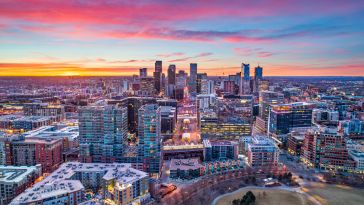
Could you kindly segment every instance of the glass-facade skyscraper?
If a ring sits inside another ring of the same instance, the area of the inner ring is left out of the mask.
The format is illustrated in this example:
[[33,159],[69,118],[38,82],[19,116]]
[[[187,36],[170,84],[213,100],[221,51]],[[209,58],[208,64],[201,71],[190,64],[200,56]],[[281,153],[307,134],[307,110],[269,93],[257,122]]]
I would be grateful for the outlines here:
[[155,72],[153,73],[155,90],[158,92],[162,91],[161,90],[162,80],[162,61],[156,61],[155,64]]
[[197,64],[195,63],[191,63],[190,66],[190,74],[189,85],[189,89],[190,93],[196,93],[197,85]]
[[255,80],[262,80],[263,78],[263,68],[259,66],[258,66],[256,67],[255,68]]
[[244,75],[244,79],[245,81],[249,81],[250,79],[250,64],[246,64],[242,63],[242,72]]
[[79,127],[80,149],[80,158],[81,162],[119,162],[123,156],[123,146],[127,143],[128,121],[128,115],[127,108],[122,108],[115,105],[109,105],[107,106],[88,106],[79,109]]
[[143,158],[144,170],[145,171],[152,174],[158,174],[160,169],[161,151],[161,108],[156,104],[146,104],[139,109],[138,114],[138,126],[139,146],[138,155]]

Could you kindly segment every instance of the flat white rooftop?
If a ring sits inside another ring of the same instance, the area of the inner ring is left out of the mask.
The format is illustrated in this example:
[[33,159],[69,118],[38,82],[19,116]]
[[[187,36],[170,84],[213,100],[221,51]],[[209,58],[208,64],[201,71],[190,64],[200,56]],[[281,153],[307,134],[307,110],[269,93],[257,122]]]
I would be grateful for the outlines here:
[[26,180],[28,176],[34,172],[38,172],[38,170],[36,166],[6,166],[0,165],[0,184],[9,184],[13,183],[15,184],[21,182],[22,180]]
[[77,173],[93,173],[97,172],[103,174],[103,180],[114,180],[121,184],[127,184],[132,183],[138,180],[148,176],[148,174],[144,172],[131,168],[131,164],[117,163],[108,164],[102,163],[88,163],[72,162],[68,162],[63,164],[55,171],[48,176],[42,181],[36,184],[32,187],[26,190],[12,201],[12,204],[27,203],[37,201],[51,197],[58,196],[63,194],[67,194],[78,191],[83,190],[84,186],[82,185],[81,181],[77,180],[71,180],[72,176]]

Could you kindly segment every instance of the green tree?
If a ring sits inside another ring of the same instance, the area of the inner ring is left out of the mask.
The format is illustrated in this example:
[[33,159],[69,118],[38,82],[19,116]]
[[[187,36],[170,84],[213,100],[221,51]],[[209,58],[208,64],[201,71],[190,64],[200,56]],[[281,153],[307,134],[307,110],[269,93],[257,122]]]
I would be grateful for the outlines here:
[[240,205],[254,205],[256,200],[256,198],[254,194],[250,191],[248,191],[243,197],[240,201]]

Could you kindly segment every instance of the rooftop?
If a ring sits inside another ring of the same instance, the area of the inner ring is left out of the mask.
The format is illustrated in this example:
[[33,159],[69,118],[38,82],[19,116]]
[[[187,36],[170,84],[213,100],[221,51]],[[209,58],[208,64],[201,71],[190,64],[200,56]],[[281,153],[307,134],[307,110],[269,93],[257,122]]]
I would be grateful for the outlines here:
[[30,116],[14,115],[2,115],[4,116],[0,116],[0,121],[9,121],[13,122],[22,121],[26,121],[39,122],[49,120],[51,119],[51,117],[43,116]]
[[39,128],[38,129],[23,133],[23,134],[25,137],[26,138],[32,137],[43,138],[47,139],[50,138],[61,138],[66,137],[70,140],[74,140],[75,139],[79,136],[78,127],[79,126],[68,126],[61,129],[56,129],[55,126],[43,126]]
[[203,143],[205,147],[218,146],[233,146],[239,144],[236,142],[225,140],[211,140],[213,141],[207,140],[203,140]]
[[18,183],[25,179],[27,179],[30,174],[34,172],[38,172],[38,170],[36,166],[6,166],[0,165],[0,184],[5,183]]
[[172,159],[170,165],[170,170],[183,170],[198,169],[204,167],[204,166],[200,164],[198,158],[194,158],[190,159]]
[[84,188],[83,184],[78,180],[71,180],[72,176],[78,172],[100,172],[104,174],[103,177],[104,180],[111,180],[115,179],[119,184],[133,183],[133,182],[148,176],[148,174],[144,172],[131,168],[131,164],[111,163],[113,164],[97,163],[88,163],[72,162],[68,162],[63,164],[55,171],[48,176],[42,181],[36,184],[32,187],[27,189],[21,194],[14,199],[13,202],[18,203],[30,203],[34,201],[38,201],[46,198],[58,196],[62,194],[66,194],[77,191],[83,190]]

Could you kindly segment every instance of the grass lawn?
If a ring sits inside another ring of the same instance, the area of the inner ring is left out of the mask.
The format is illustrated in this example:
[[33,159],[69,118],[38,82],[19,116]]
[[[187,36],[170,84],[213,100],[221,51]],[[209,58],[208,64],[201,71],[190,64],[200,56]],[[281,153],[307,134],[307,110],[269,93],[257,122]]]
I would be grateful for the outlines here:
[[[227,195],[219,199],[216,203],[216,205],[232,205],[232,201],[235,199],[242,198],[245,194],[249,190],[253,192],[256,197],[256,205],[314,205],[314,203],[309,200],[306,196],[301,194],[283,190],[270,189],[266,189],[262,190],[263,189],[248,188],[244,188],[239,190],[239,191],[232,194]],[[266,195],[264,198],[263,194],[263,191],[265,191]]]
[[353,188],[351,187],[340,185],[332,185],[320,183],[311,183],[308,185],[301,189],[312,196],[317,200],[323,205],[363,205],[364,203],[364,189]]

